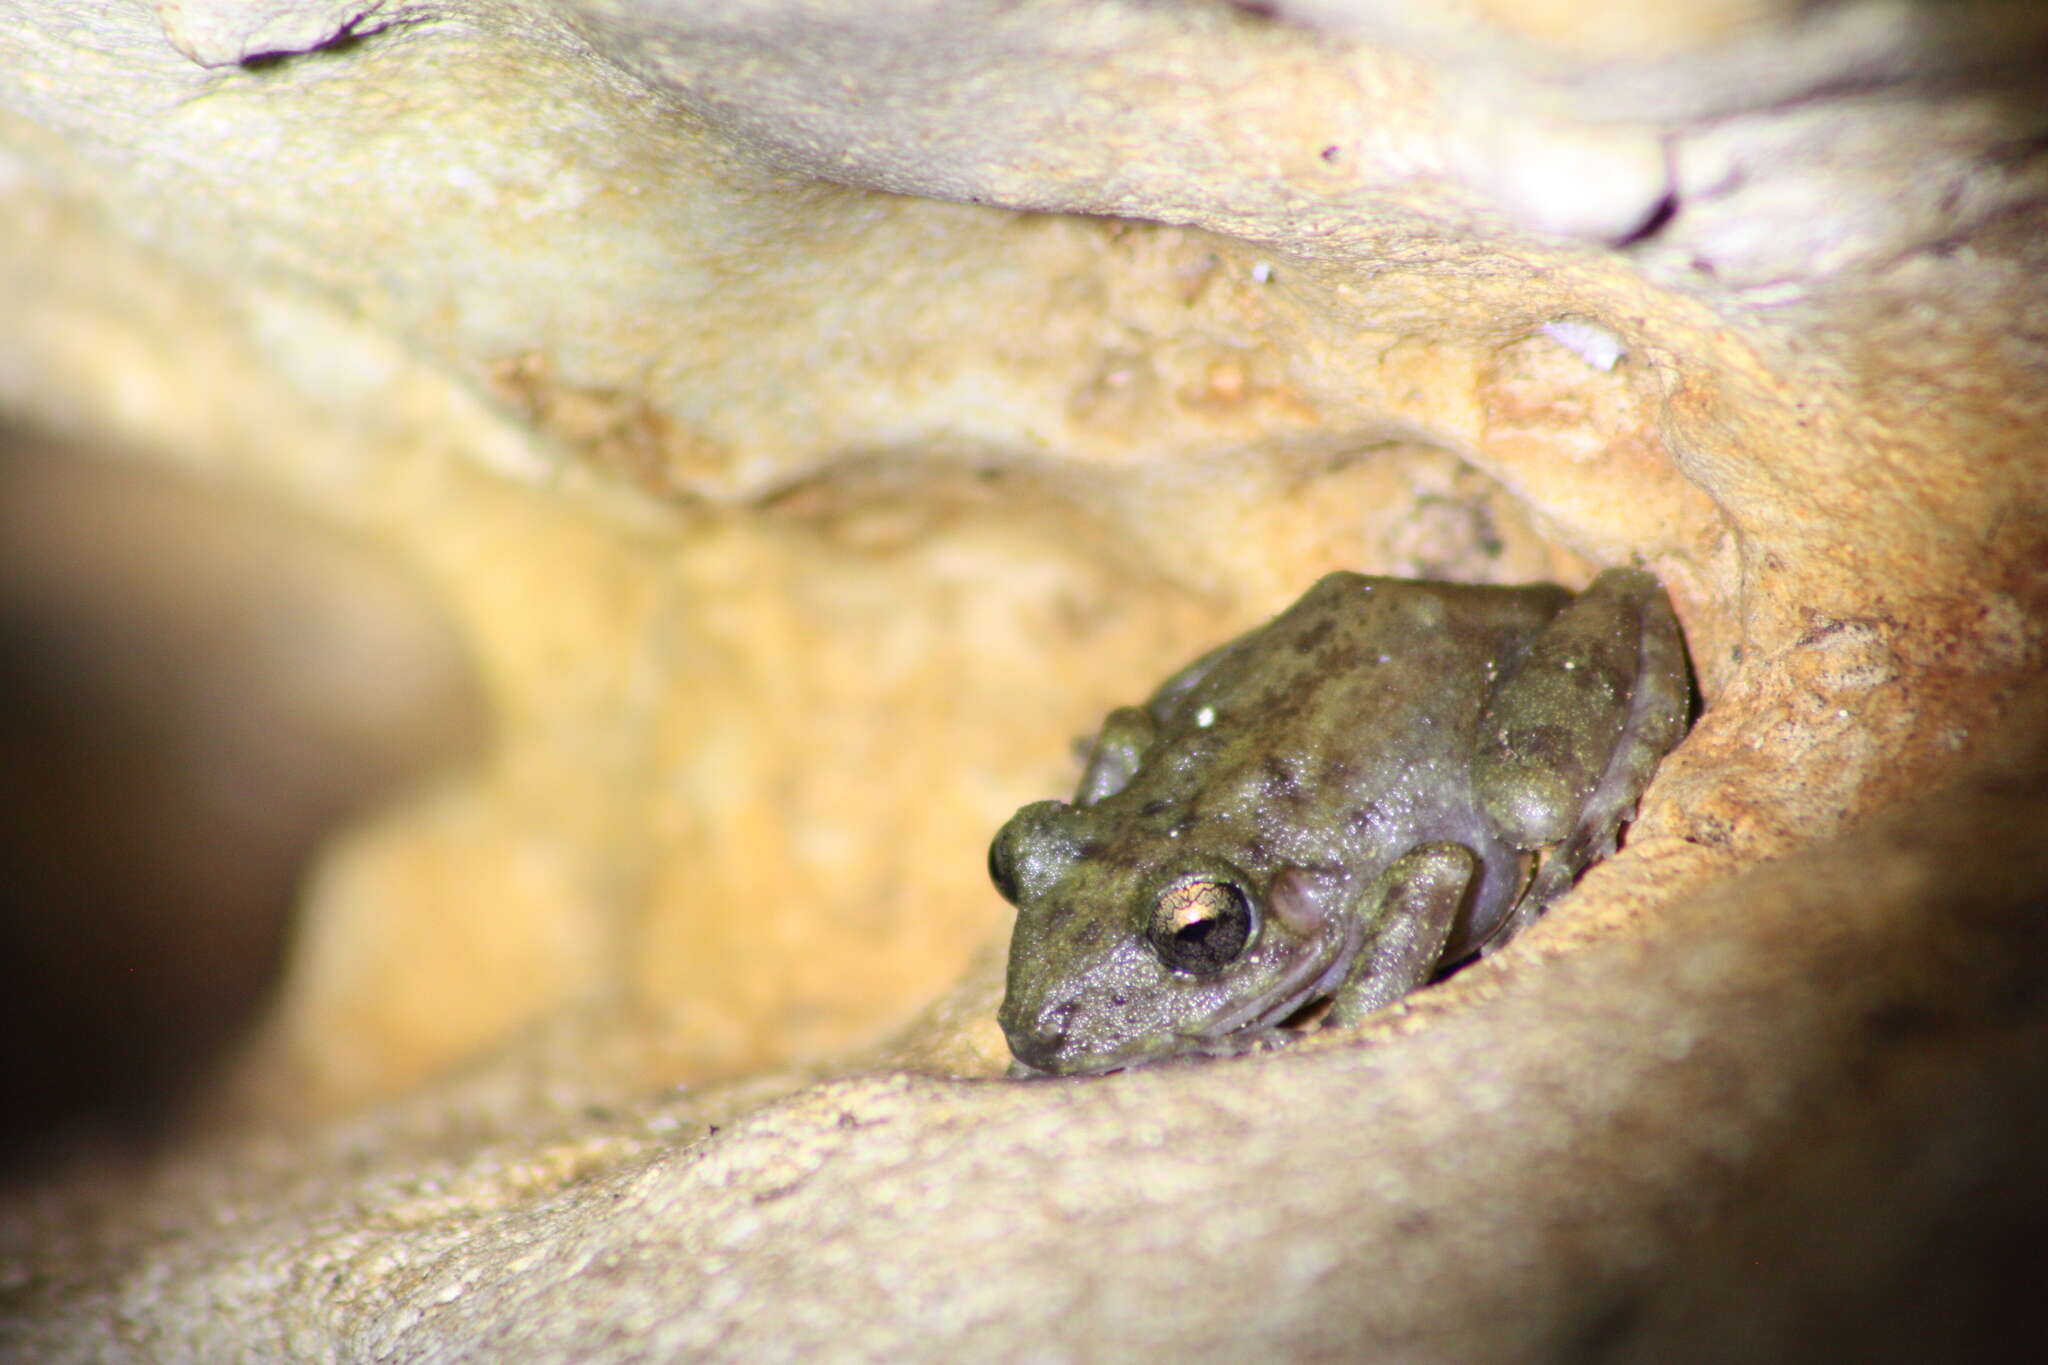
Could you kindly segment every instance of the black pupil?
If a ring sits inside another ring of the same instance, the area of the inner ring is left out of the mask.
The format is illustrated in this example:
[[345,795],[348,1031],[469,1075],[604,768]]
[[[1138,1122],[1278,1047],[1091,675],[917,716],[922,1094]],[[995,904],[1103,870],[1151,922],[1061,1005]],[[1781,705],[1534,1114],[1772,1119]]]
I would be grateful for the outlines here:
[[[1160,925],[1171,930],[1160,946],[1169,965],[1192,971],[1219,970],[1235,960],[1243,951],[1249,938],[1251,918],[1243,893],[1229,883],[1207,883],[1200,886],[1200,912],[1176,926]],[[1169,892],[1161,911],[1167,911],[1174,893]]]

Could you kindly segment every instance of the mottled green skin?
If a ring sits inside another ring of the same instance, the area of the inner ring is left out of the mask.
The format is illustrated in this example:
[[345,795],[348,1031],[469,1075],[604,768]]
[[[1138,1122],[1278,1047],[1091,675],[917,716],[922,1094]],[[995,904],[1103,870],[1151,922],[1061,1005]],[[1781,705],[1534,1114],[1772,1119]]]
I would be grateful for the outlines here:
[[[1659,759],[1683,733],[1690,702],[1682,643],[1662,587],[1640,570],[1612,570],[1577,597],[1551,585],[1496,589],[1331,573],[1275,620],[1206,655],[1168,681],[1144,706],[1113,711],[1099,736],[1075,801],[1027,805],[999,831],[989,851],[992,877],[1018,910],[1001,1022],[1017,1059],[1032,1071],[1100,1072],[1186,1052],[1238,1051],[1324,999],[1330,1023],[1348,1024],[1520,929],[1592,861],[1607,854]],[[1532,852],[1550,850],[1531,879]]]

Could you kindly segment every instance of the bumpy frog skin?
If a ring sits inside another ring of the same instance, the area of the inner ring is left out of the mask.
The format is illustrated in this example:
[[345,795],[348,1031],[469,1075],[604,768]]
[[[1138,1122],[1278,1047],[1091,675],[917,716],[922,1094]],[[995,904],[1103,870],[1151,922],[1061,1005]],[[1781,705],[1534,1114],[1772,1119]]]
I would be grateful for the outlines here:
[[1684,731],[1690,700],[1681,636],[1662,587],[1640,570],[1608,570],[1576,598],[1558,586],[1476,587],[1331,573],[1275,620],[1206,655],[1167,681],[1144,706],[1112,711],[1098,737],[1074,801],[1026,805],[996,835],[988,856],[994,884],[1018,909],[1000,1023],[1024,1069],[1063,1074],[1102,1072],[1188,1052],[1233,1052],[1273,1038],[1327,1002],[1323,1023],[1348,1025],[1525,927],[1593,861],[1608,855],[1657,763]]

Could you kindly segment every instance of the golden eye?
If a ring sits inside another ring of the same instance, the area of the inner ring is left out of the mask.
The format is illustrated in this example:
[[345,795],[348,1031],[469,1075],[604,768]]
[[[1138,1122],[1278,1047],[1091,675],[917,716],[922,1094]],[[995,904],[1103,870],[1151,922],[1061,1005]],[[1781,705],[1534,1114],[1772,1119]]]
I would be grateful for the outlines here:
[[1174,881],[1155,896],[1148,936],[1156,952],[1170,968],[1202,974],[1220,971],[1238,958],[1250,943],[1255,920],[1250,900],[1236,883],[1211,877],[1195,876]]

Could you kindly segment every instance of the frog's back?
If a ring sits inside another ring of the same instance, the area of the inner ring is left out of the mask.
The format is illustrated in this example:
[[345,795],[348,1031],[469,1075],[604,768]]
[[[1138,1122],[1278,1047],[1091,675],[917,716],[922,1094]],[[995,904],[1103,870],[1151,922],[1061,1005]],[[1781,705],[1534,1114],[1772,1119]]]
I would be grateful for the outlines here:
[[1206,659],[1195,678],[1171,681],[1151,702],[1161,734],[1138,776],[1116,799],[1134,820],[1184,847],[1201,846],[1259,873],[1289,862],[1339,865],[1368,874],[1415,843],[1447,838],[1492,854],[1495,841],[1474,803],[1469,755],[1491,688],[1571,595],[1556,587],[1500,588],[1390,580],[1341,571],[1326,576],[1288,611]]
[[1150,703],[1164,733],[1216,729],[1226,748],[1248,742],[1269,752],[1363,756],[1377,735],[1393,739],[1410,730],[1425,750],[1468,742],[1489,690],[1571,596],[1552,584],[1510,588],[1386,579],[1341,570],[1325,576],[1286,612],[1217,652],[1192,685],[1168,684]]

